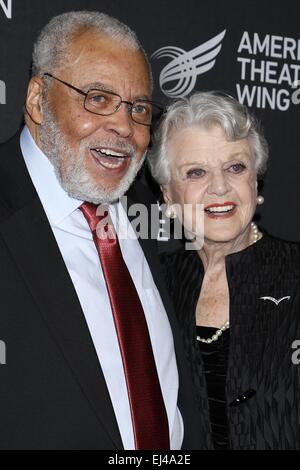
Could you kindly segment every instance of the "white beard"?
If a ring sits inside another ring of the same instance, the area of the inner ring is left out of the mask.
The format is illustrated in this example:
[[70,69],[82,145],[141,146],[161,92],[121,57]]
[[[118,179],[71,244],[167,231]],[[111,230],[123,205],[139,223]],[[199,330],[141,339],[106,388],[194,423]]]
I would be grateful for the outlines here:
[[[86,140],[82,141],[77,154],[70,148],[64,135],[59,128],[51,111],[46,98],[43,104],[43,122],[40,126],[40,140],[42,145],[42,149],[53,165],[59,182],[68,195],[73,198],[94,203],[94,204],[109,203],[116,201],[129,189],[142,165],[146,155],[146,151],[140,161],[137,161],[135,149],[133,145],[126,143],[122,140],[117,138],[109,141],[90,141]],[[85,153],[88,148],[116,147],[128,154],[131,155],[130,163],[126,174],[121,180],[116,188],[108,189],[93,181],[88,171],[85,166]]]

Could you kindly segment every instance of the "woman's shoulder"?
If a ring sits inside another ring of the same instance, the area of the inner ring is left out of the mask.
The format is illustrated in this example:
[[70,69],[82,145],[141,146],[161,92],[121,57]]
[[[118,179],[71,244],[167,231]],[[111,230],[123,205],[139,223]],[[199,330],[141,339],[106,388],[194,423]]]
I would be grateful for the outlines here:
[[263,237],[256,245],[253,258],[258,266],[259,265],[270,272],[272,271],[274,275],[278,274],[279,272],[294,273],[294,277],[300,278],[300,243],[296,241],[290,241],[265,233]]
[[287,240],[271,235],[265,232],[263,238],[264,243],[261,246],[263,250],[274,251],[274,255],[275,254],[280,257],[287,257],[285,256],[296,258],[300,257],[300,242]]

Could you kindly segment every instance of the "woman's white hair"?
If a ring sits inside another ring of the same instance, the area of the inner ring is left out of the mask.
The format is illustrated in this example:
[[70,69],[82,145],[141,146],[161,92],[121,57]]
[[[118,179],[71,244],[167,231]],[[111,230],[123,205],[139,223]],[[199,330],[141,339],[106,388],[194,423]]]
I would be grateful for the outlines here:
[[139,50],[143,55],[148,66],[151,80],[152,80],[151,69],[146,53],[138,39],[135,32],[126,25],[115,18],[103,13],[92,11],[74,11],[61,14],[52,18],[46,26],[42,30],[34,46],[32,61],[32,75],[42,76],[45,72],[52,73],[67,63],[68,48],[72,39],[77,35],[89,31],[93,31],[97,34],[107,36],[126,45],[135,50]]
[[234,141],[246,138],[250,145],[255,162],[255,168],[258,176],[262,176],[266,169],[266,164],[268,157],[268,144],[262,133],[259,123],[253,115],[251,115],[247,107],[241,104],[233,97],[213,91],[208,92],[196,92],[189,96],[178,100],[169,106],[154,136],[152,148],[148,155],[148,161],[152,175],[159,184],[164,185],[169,183],[171,175],[170,176],[169,160],[173,156],[168,154],[168,143],[177,132],[186,128],[197,126],[207,129],[214,125],[219,125],[223,130],[229,141]]

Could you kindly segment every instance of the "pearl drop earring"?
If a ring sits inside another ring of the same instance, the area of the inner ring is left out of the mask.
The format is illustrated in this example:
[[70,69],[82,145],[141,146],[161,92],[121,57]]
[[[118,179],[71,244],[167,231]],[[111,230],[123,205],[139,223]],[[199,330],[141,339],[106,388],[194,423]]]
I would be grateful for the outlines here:
[[256,200],[258,205],[262,205],[264,202],[264,197],[262,195],[258,195]]
[[175,209],[171,206],[168,206],[165,212],[165,214],[168,218],[173,219],[175,219],[177,216]]

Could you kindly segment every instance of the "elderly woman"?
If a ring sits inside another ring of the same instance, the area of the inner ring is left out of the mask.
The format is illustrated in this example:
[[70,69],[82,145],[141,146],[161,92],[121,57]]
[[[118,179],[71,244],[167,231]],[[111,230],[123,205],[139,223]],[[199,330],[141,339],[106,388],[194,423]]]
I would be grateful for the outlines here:
[[169,217],[178,217],[185,225],[185,205],[203,204],[204,234],[193,223],[189,230],[199,240],[203,234],[203,243],[190,250],[181,249],[164,255],[163,261],[169,288],[175,304],[203,415],[203,422],[199,423],[204,448],[227,449],[300,449],[300,366],[295,349],[300,341],[300,287],[299,283],[300,255],[299,245],[279,240],[261,232],[252,221],[257,204],[263,203],[263,198],[257,194],[257,179],[264,172],[268,153],[266,142],[255,119],[250,115],[247,109],[233,98],[212,92],[202,92],[178,101],[170,106],[159,128],[150,158],[150,166],[154,177],[161,186]]

